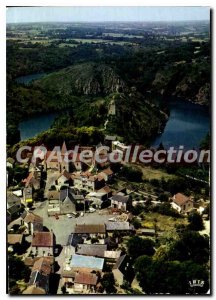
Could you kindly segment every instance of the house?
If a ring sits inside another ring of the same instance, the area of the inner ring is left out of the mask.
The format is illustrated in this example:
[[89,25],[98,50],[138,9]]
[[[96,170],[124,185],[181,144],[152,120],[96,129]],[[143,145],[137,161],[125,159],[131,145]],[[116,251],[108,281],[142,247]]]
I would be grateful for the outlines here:
[[83,176],[82,178],[81,173],[77,174],[79,173],[73,173],[71,177],[72,177],[73,183],[74,186],[78,188],[83,188]]
[[74,254],[71,261],[70,266],[73,271],[77,272],[85,270],[87,270],[91,272],[93,271],[97,271],[102,272],[104,264],[104,260],[105,259],[92,256],[86,256]]
[[31,270],[34,265],[36,261],[41,260],[41,258],[48,260],[49,264],[52,268],[52,272],[53,272],[54,262],[54,257],[52,256],[35,257],[34,257],[29,256],[24,259],[24,264],[30,268],[31,268]]
[[117,250],[116,251],[110,250],[106,250],[104,253],[104,258],[105,258],[107,262],[111,263],[115,263],[120,257],[121,255],[121,251]]
[[110,205],[110,201],[109,198],[110,198],[112,194],[112,190],[107,185],[102,188],[94,192],[89,192],[91,193],[87,194],[86,198],[92,201],[92,205],[98,208],[102,208],[106,207]]
[[60,202],[59,200],[60,208],[60,214],[65,214],[72,213],[76,212],[76,201],[74,197],[74,195],[71,190],[67,188],[68,189],[60,190]]
[[11,206],[7,209],[7,223],[9,223],[19,217],[22,212],[23,208],[22,208],[21,204],[15,204]]
[[105,186],[105,183],[104,176],[97,174],[99,175],[94,175],[84,178],[83,179],[83,188],[87,189],[85,190],[93,191],[97,190]]
[[12,193],[18,197],[22,197],[23,195],[22,190],[20,189],[18,190],[14,190]]
[[70,234],[68,238],[67,245],[66,243],[65,249],[65,253],[66,257],[71,256],[73,253],[74,255],[74,248],[76,248],[78,244],[82,244],[84,241],[84,237],[83,239],[82,235],[76,234]]
[[26,204],[31,203],[33,202],[32,187],[27,187],[29,188],[24,188],[23,191],[23,199]]
[[123,284],[124,278],[127,273],[128,271],[129,273],[129,261],[127,256],[126,254],[121,256],[120,256],[113,268],[112,271],[113,274],[116,281],[119,285],[119,286]]
[[98,281],[98,277],[96,274],[88,272],[77,272],[75,273],[74,284],[74,291],[78,293],[83,293],[85,294],[89,292],[95,292],[96,286]]
[[108,181],[112,178],[113,174],[113,171],[109,168],[102,170],[99,174],[103,176],[105,181],[107,182]]
[[102,244],[78,244],[76,250],[76,254],[88,256],[92,256],[99,257],[103,258],[106,250],[107,250],[107,246]]
[[97,193],[101,193],[102,194],[101,199],[102,200],[108,200],[112,195],[112,191],[108,185],[105,185],[104,187],[98,190],[97,189]]
[[49,216],[53,215],[60,214],[60,201],[59,203],[60,195],[60,191],[54,190],[49,190],[47,194],[48,203],[48,207],[47,212]]
[[38,259],[36,259],[32,267],[32,272],[36,271],[40,272],[43,275],[50,276],[50,274],[54,272],[54,257],[52,256],[48,256],[50,257],[41,257]]
[[56,184],[60,186],[65,185],[63,184],[71,185],[72,183],[72,181],[71,174],[64,169],[59,176],[56,181]]
[[130,234],[129,233],[134,231],[134,229],[133,225],[130,225],[129,222],[120,222],[117,221],[113,222],[106,222],[106,224],[105,222],[106,230],[109,236],[112,236],[114,232],[119,231],[120,231],[122,235],[126,234]]
[[39,256],[53,256],[54,250],[54,236],[53,232],[34,232],[33,234],[32,241],[31,250],[34,255]]
[[7,191],[7,208],[9,208],[14,205],[19,205],[17,206],[21,207],[21,199],[12,192]]
[[99,238],[105,238],[106,232],[105,225],[103,224],[78,224],[75,226],[74,233],[77,234],[84,236],[82,237]]
[[7,191],[7,223],[9,223],[15,219],[18,218],[22,210],[22,208],[21,199],[17,196],[12,193],[14,192],[11,192]]
[[67,159],[64,158],[67,156],[67,149],[65,143],[63,143],[61,150],[54,153],[52,152],[54,151],[47,151],[44,160],[44,166],[45,170],[50,169],[54,171],[59,171],[60,173],[64,171],[62,170],[67,170],[65,171],[69,172],[69,163]]
[[174,195],[172,199],[173,201],[173,203],[171,203],[172,207],[178,211],[180,213],[186,213],[192,210],[194,206],[194,204],[193,200],[189,197],[185,196],[184,194],[178,193]]
[[15,246],[22,245],[24,238],[23,239],[23,234],[8,234],[7,237],[8,246],[12,249],[10,250],[14,250],[13,247]]
[[46,294],[48,294],[49,288],[49,276],[45,275],[44,275],[39,271],[32,271],[30,277],[29,284],[30,286],[35,285],[40,288],[44,290]]
[[53,202],[51,201],[57,201],[59,202],[60,191],[58,190],[49,190],[47,194],[47,198],[50,204],[51,203]]
[[118,141],[113,141],[112,144],[112,148],[113,152],[115,150],[122,154],[122,156],[125,154],[128,149],[130,149],[130,146],[126,146],[125,144]]
[[[48,294],[49,290],[49,282],[50,274],[54,272],[54,260],[53,256],[48,256],[50,257],[42,257],[31,259],[33,264],[29,265],[30,266],[32,267],[31,272],[31,273],[28,285],[29,285],[27,289],[22,293],[25,294]],[[25,264],[27,265],[26,262],[25,260]]]
[[15,163],[15,160],[13,158],[9,157],[7,159],[6,167],[9,168],[13,168]]
[[37,174],[41,174],[39,173],[34,171],[29,173],[28,177],[21,181],[25,184],[25,188],[34,188],[32,189],[36,190],[40,189],[41,183],[40,184],[41,177]]
[[116,208],[123,211],[129,211],[132,207],[132,199],[130,195],[128,195],[126,196],[119,193],[115,195],[114,195],[110,198],[111,202],[111,206],[112,208]]
[[31,236],[34,232],[39,231],[43,231],[43,218],[31,212],[29,213],[27,213],[23,220],[24,224],[27,228],[30,235],[31,233]]
[[100,174],[96,175],[92,175],[83,173],[75,174],[77,173],[73,174],[72,175],[74,186],[80,189],[84,189],[88,191],[94,191],[99,189],[105,186],[105,182],[104,175]]

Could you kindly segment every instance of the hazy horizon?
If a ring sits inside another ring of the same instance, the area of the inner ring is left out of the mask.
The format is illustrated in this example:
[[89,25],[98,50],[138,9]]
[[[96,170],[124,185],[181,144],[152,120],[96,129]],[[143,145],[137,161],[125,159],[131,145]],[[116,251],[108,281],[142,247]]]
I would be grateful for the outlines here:
[[51,23],[55,22],[68,23],[78,22],[82,23],[84,22],[88,23],[117,22],[170,22],[180,22],[203,21],[210,21],[210,7],[151,7],[140,6],[126,7],[110,7],[112,6],[104,7],[77,7],[70,6],[68,7],[49,7],[7,7],[6,20],[7,24],[14,23]]

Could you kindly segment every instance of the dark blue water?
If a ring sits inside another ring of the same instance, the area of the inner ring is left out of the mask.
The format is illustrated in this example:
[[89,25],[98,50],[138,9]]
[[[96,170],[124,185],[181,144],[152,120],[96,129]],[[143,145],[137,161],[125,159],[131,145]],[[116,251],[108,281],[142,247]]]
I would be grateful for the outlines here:
[[42,114],[31,117],[31,118],[21,122],[19,125],[21,140],[25,140],[26,139],[31,138],[44,131],[50,128],[54,120],[58,114],[59,113],[45,113],[47,114]]
[[161,142],[166,149],[171,146],[178,147],[182,145],[187,149],[198,148],[201,142],[206,135],[210,130],[210,116],[207,108],[203,106],[198,105],[185,100],[179,99],[169,101],[170,116],[163,133],[156,137],[152,144],[153,147],[157,147]]
[[[207,108],[203,106],[197,105],[185,100],[181,100],[177,99],[169,102],[170,116],[168,120],[164,129],[163,133],[156,137],[151,146],[156,147],[162,142],[165,148],[172,147],[170,146],[178,147],[182,145],[187,149],[198,148],[201,142],[206,135],[210,130],[210,118],[209,113]],[[21,140],[27,139],[33,137],[42,132],[50,128],[54,120],[58,113],[48,113],[46,114],[41,114],[33,117],[20,123],[19,127],[21,136]]]
[[41,78],[45,76],[46,75],[48,74],[45,73],[37,73],[39,74],[34,74],[22,76],[16,78],[16,82],[19,83],[27,85],[31,84],[33,81]]

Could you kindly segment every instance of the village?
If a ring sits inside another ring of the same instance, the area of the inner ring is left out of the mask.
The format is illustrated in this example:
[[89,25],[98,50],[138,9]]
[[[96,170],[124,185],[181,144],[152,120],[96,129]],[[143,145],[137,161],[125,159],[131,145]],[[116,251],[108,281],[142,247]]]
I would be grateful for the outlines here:
[[[63,157],[67,151],[66,143],[62,143],[61,152],[49,161],[49,151],[43,160],[39,159],[26,165],[28,172],[27,177],[21,179],[19,186],[8,183],[7,194],[7,217],[8,239],[8,252],[20,258],[31,271],[29,278],[26,283],[20,283],[22,294],[92,294],[125,293],[124,288],[125,282],[129,282],[134,291],[143,293],[137,281],[130,256],[127,250],[127,242],[131,237],[138,236],[144,239],[147,238],[153,241],[168,233],[155,224],[151,226],[143,226],[139,215],[134,213],[135,209],[142,204],[144,206],[151,200],[151,205],[160,205],[161,201],[156,194],[151,194],[140,189],[133,189],[126,184],[117,188],[112,184],[118,177],[118,170],[112,167],[109,162],[99,163],[93,160],[88,165],[81,161],[78,154],[75,163],[56,160],[59,154]],[[195,202],[193,198],[182,193],[178,193],[170,196],[168,201],[175,213],[186,217],[192,211],[198,212],[204,220],[208,218],[204,212],[208,202],[204,201]],[[112,136],[106,136],[105,143],[113,149],[124,152],[127,147]],[[16,161],[12,158],[7,158],[8,179],[14,167]],[[208,222],[206,223],[205,234],[209,234]],[[84,151],[92,147],[83,147]],[[139,195],[144,199],[139,201]],[[101,153],[103,157],[108,153]]]

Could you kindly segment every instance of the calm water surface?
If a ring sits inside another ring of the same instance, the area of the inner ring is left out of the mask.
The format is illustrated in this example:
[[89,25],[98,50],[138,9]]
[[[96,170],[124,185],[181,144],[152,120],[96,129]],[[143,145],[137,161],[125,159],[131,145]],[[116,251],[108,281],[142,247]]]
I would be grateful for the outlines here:
[[210,116],[207,108],[203,106],[198,105],[185,100],[176,99],[169,102],[170,116],[168,121],[164,129],[163,133],[156,137],[152,144],[153,147],[156,147],[162,142],[165,148],[167,148],[171,146],[178,147],[181,145],[188,149],[193,147],[195,148],[199,147],[200,143],[206,135],[210,130]]
[[44,131],[49,129],[51,126],[58,113],[45,113],[47,114],[43,114],[37,115],[29,119],[20,122],[19,127],[20,132],[21,140],[23,140],[31,138]]

